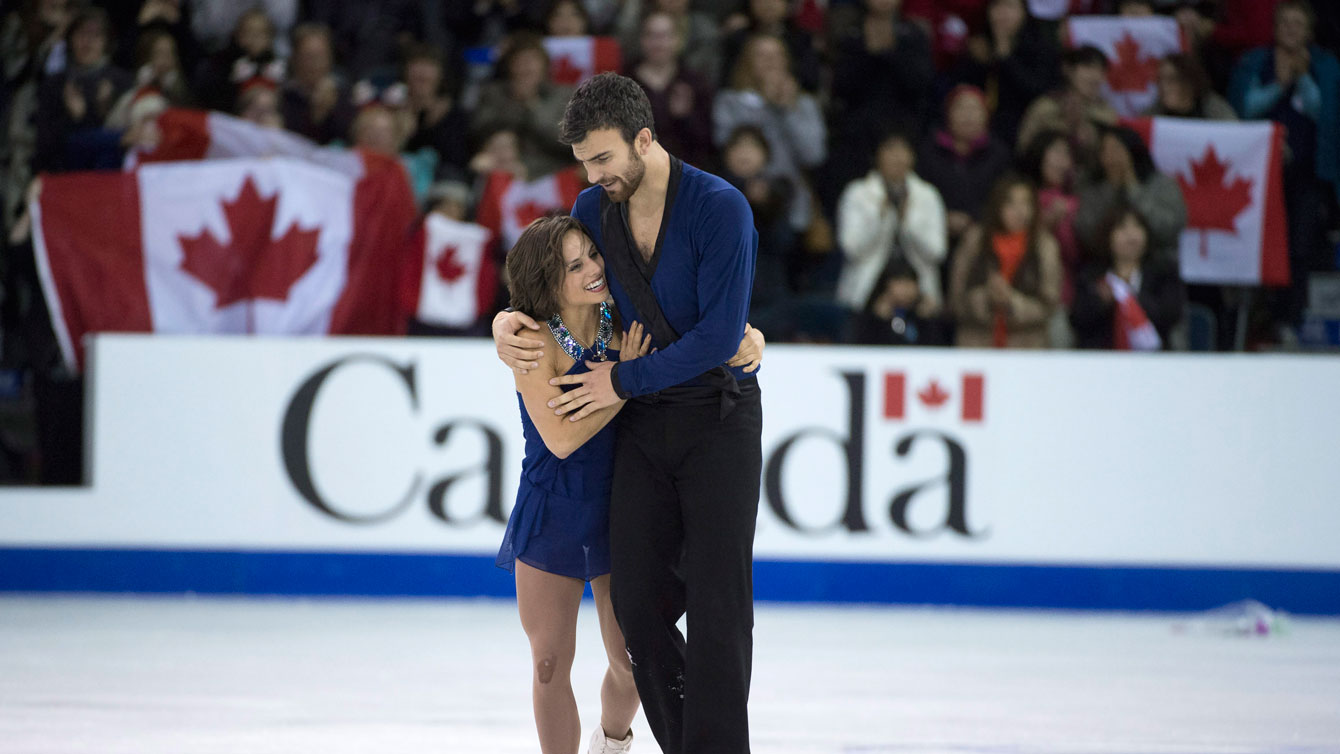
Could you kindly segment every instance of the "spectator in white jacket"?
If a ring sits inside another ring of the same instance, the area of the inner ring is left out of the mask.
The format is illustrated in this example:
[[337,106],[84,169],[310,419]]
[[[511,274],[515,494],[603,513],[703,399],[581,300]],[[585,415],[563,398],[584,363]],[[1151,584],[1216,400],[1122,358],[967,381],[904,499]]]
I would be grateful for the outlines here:
[[935,187],[915,174],[915,150],[906,134],[892,133],[881,139],[876,149],[875,166],[867,175],[848,184],[840,197],[838,209],[838,240],[845,257],[836,295],[839,302],[854,310],[862,310],[882,272],[894,256],[903,257],[916,270],[923,296],[917,313],[924,317],[935,316],[943,307],[940,269],[948,251],[944,202]]

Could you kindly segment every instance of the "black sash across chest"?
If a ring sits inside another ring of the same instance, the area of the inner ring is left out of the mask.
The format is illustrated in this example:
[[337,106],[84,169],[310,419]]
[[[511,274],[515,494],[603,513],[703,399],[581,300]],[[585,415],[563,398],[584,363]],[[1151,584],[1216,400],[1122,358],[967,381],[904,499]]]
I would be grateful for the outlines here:
[[[680,334],[668,321],[650,284],[661,258],[662,247],[670,221],[683,170],[682,161],[672,156],[665,204],[651,259],[645,259],[637,246],[628,220],[626,203],[614,203],[602,191],[600,214],[605,263],[614,270],[618,280],[636,309],[639,318],[661,349],[680,339]],[[693,384],[683,384],[659,391],[651,396],[640,396],[633,399],[647,403],[684,404],[706,404],[720,400],[722,419],[729,415],[741,393],[736,377],[724,365],[718,365],[693,380]]]

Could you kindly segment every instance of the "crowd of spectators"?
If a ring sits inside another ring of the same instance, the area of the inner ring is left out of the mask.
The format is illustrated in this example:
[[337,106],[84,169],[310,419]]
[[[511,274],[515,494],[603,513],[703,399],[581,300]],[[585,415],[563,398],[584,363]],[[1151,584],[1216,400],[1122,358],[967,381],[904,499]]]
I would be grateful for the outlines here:
[[1267,345],[1296,338],[1310,272],[1334,270],[1340,179],[1340,4],[1285,0],[379,0],[143,0],[137,3],[15,0],[0,27],[0,172],[5,249],[0,276],[0,361],[42,371],[58,363],[32,259],[24,203],[33,178],[43,172],[121,168],[127,151],[153,138],[153,118],[166,107],[210,108],[326,143],[400,154],[424,213],[440,209],[468,222],[488,175],[500,170],[529,180],[573,167],[572,155],[556,138],[557,122],[572,88],[554,77],[545,38],[596,36],[613,39],[620,51],[621,70],[647,89],[659,138],[671,153],[734,182],[753,206],[760,244],[751,318],[772,340],[973,346],[1138,348],[1114,324],[1121,300],[1136,299],[1159,335],[1155,348],[1188,348],[1188,306],[1214,318],[1208,349],[1232,348],[1242,290],[1184,283],[1178,276],[1177,248],[1188,214],[1177,182],[1154,167],[1148,147],[1103,97],[1109,58],[1096,47],[1066,45],[1067,14],[1167,15],[1179,23],[1187,49],[1158,64],[1156,101],[1147,114],[1222,120],[1271,119],[1287,128],[1286,193],[1294,286],[1257,293],[1251,339]]

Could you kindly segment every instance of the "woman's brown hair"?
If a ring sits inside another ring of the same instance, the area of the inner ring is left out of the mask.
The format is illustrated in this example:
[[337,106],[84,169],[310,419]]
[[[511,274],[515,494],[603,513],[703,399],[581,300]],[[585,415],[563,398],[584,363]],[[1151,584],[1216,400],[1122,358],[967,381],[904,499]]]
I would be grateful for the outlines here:
[[584,241],[590,242],[590,238],[581,222],[569,215],[556,213],[544,216],[531,223],[523,232],[505,258],[512,307],[538,320],[547,321],[560,312],[559,292],[566,269],[562,249],[564,237],[570,232],[580,233]]
[[1037,247],[1040,239],[1040,217],[1036,187],[1026,177],[1016,174],[1007,174],[994,185],[987,202],[984,212],[978,252],[967,278],[968,288],[986,284],[991,272],[999,269],[1000,263],[993,247],[995,236],[1006,232],[1001,217],[1002,209],[1014,189],[1021,186],[1028,189],[1032,198],[1033,211],[1031,223],[1027,231],[1026,251],[1012,284],[1016,289],[1028,294],[1036,295],[1041,290],[1041,258]]

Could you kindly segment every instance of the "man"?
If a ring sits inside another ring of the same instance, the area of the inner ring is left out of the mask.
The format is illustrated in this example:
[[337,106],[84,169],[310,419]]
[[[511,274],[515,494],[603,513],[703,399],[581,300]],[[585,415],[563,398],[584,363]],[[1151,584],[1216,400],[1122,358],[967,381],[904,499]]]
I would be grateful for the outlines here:
[[[615,612],[624,633],[646,716],[665,754],[748,753],[747,703],[752,657],[752,551],[761,467],[761,405],[757,378],[729,364],[745,328],[758,241],[747,199],[723,179],[679,162],[656,142],[650,104],[635,80],[614,74],[600,74],[581,86],[566,105],[559,136],[583,165],[593,186],[580,195],[571,213],[585,223],[605,257],[607,282],[625,324],[639,320],[653,336],[655,353],[624,364],[587,362],[593,371],[552,381],[577,386],[553,402],[555,411],[576,420],[628,398],[620,418],[611,507],[611,590]],[[541,342],[518,336],[523,326],[538,330],[538,325],[516,312],[495,318],[494,331],[500,357],[513,368],[534,368]],[[692,641],[686,643],[675,622],[687,612]],[[617,740],[624,731],[605,731]]]

